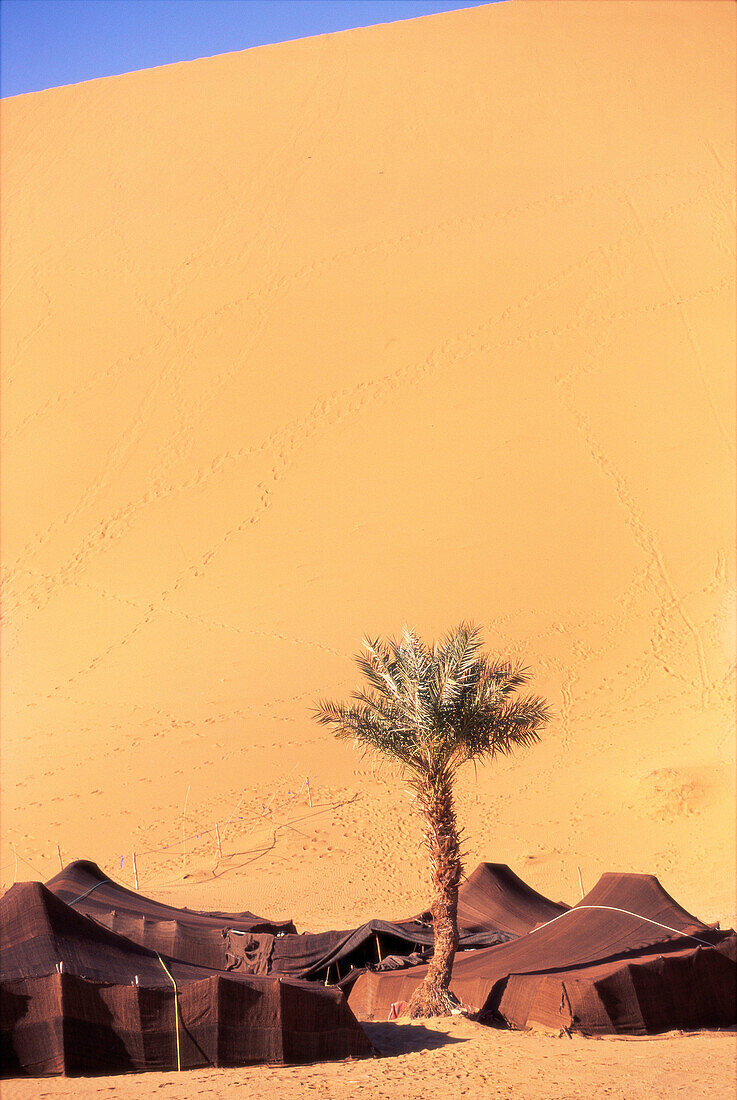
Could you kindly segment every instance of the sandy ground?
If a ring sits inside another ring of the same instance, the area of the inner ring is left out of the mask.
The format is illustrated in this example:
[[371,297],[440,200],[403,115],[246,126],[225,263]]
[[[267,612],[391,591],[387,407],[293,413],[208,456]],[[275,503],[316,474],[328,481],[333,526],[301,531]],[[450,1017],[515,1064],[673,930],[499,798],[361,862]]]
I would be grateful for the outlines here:
[[578,1100],[582,1097],[607,1097],[625,1100],[670,1100],[671,1096],[733,1100],[737,1068],[737,1035],[732,1033],[672,1034],[655,1039],[561,1039],[550,1035],[496,1031],[463,1019],[439,1022],[365,1025],[382,1056],[370,1060],[297,1067],[255,1067],[246,1069],[193,1071],[86,1080],[62,1078],[2,1083],[4,1100],[41,1100],[45,1097],[105,1096],[112,1092],[121,1097],[163,1096],[168,1100],[188,1100],[191,1096],[231,1097],[243,1088],[287,1100],[309,1095],[320,1097],[360,1097],[366,1100],[444,1100],[451,1096],[529,1100]]
[[[502,4],[228,55],[16,98],[2,103],[2,447],[4,620],[0,882],[52,876],[62,859],[87,857],[130,886],[135,850],[141,891],[177,904],[258,911],[315,930],[416,913],[428,900],[418,829],[402,781],[335,743],[309,716],[315,698],[345,695],[357,682],[351,659],[363,635],[397,632],[406,621],[430,639],[467,616],[483,624],[490,649],[525,661],[556,715],[539,747],[463,777],[458,791],[469,869],[480,859],[506,862],[543,894],[572,902],[606,870],[653,871],[681,904],[703,919],[735,924],[734,743],[735,560],[734,321],[734,6],[726,3],[562,2]],[[370,1065],[330,1069],[330,1081],[413,1080],[419,1065],[468,1076],[470,1092],[525,1068],[531,1096],[618,1095],[700,1093],[688,1084],[725,1066],[731,1041],[692,1037],[647,1045],[561,1043],[475,1032],[472,1039]],[[188,1075],[216,1094],[229,1082],[271,1081],[286,1096],[299,1071]],[[576,1068],[551,1090],[560,1056]]]

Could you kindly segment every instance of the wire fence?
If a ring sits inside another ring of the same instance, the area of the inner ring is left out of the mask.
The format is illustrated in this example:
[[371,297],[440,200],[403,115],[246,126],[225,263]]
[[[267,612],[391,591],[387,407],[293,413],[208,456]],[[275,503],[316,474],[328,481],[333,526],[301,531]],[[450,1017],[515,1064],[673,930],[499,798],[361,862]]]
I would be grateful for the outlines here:
[[[310,811],[308,818],[314,817],[351,802],[353,798],[313,805],[315,776],[305,776],[301,784],[294,790],[286,790],[286,797],[278,797],[290,781],[294,769],[277,785],[268,799],[249,811],[240,814],[249,795],[248,791],[243,792],[227,817],[223,814],[212,818],[188,832],[185,828],[188,791],[182,816],[182,831],[180,836],[164,844],[140,848],[131,846],[130,850],[119,853],[112,861],[119,876],[129,878],[138,889],[140,878],[145,878],[149,885],[165,885],[149,874],[139,875],[138,860],[165,855],[182,857],[182,872],[186,873],[188,859],[195,857],[195,850],[186,846],[199,843],[197,854],[202,855],[204,849],[212,854],[214,871],[220,862],[228,858],[223,849],[224,840],[232,838],[235,828],[241,838],[254,833],[259,825],[267,826],[273,833],[272,842],[264,850],[275,846],[278,833],[286,828],[308,836],[294,825],[296,821],[303,820],[304,816],[290,820],[279,820],[302,798]],[[29,867],[41,882],[50,876],[46,875],[20,851],[16,843],[9,843],[14,857],[0,865],[1,885],[5,887],[4,873],[13,868],[13,882],[18,880],[19,863]],[[60,870],[64,867],[60,845],[49,842],[50,850],[55,846]],[[219,802],[222,807],[231,806],[233,802],[229,799]]]
[[[197,862],[199,870],[205,868],[216,876],[221,866],[237,856],[251,856],[250,863],[276,848],[281,833],[286,830],[308,837],[298,826],[300,822],[339,808],[355,800],[356,795],[341,800],[314,802],[316,775],[304,777],[299,785],[290,790],[294,768],[277,783],[267,800],[262,802],[254,792],[247,789],[241,792],[234,804],[232,797],[220,799],[211,809],[206,821],[186,830],[186,813],[189,789],[182,814],[181,834],[163,844],[138,847],[135,840],[127,850],[104,861],[110,875],[138,889],[142,881],[148,887],[180,885],[186,876],[188,864]],[[554,857],[539,865],[535,857],[529,857],[530,863],[521,869],[522,878],[532,878],[536,889],[555,900],[576,903],[600,874],[599,862],[588,859],[585,873],[562,854],[558,860]],[[9,872],[12,868],[12,882],[18,881],[21,865],[30,869],[40,882],[51,877],[47,868],[45,873],[14,843],[5,842],[14,855],[0,865],[0,888],[5,889],[9,883]],[[264,826],[272,836],[257,848],[236,851],[235,833],[241,842],[255,833]],[[301,799],[309,810],[307,815],[289,818],[289,814]],[[48,841],[48,850],[52,854],[55,847],[59,870],[64,866],[59,843]],[[258,803],[246,810],[244,805],[249,797]],[[51,864],[56,860],[53,854],[40,857]]]

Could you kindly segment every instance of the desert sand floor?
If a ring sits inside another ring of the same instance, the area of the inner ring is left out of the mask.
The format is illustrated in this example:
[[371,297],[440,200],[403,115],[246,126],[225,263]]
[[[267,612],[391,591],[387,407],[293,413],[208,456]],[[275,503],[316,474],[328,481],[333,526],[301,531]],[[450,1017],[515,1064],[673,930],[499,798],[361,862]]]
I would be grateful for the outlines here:
[[[525,662],[556,715],[539,746],[462,777],[457,795],[469,870],[480,860],[505,862],[542,894],[571,903],[606,870],[651,872],[698,918],[735,925],[735,131],[736,6],[724,2],[521,0],[220,56],[2,101],[2,561],[4,594],[0,883],[52,877],[62,859],[88,858],[131,887],[134,851],[141,892],[181,905],[292,917],[301,931],[354,926],[372,916],[405,917],[426,908],[428,888],[419,832],[402,780],[334,742],[309,714],[316,697],[344,697],[359,680],[351,659],[363,636],[398,632],[405,622],[431,640],[465,617],[482,624],[490,650]],[[314,1090],[400,1096],[501,1095],[552,1097],[726,1095],[734,1041],[707,1035],[628,1044],[503,1035],[454,1022],[451,1041],[423,1049],[419,1028],[376,1029],[411,1049],[370,1065],[218,1072],[85,1082],[84,1089],[141,1096],[156,1085],[182,1096],[252,1086],[274,1096]],[[78,1095],[77,1082],[7,1083],[4,1096]]]
[[563,1039],[549,1035],[498,1031],[461,1019],[423,1023],[371,1024],[365,1026],[382,1057],[348,1063],[329,1063],[303,1067],[261,1067],[151,1074],[116,1078],[15,1081],[2,1083],[4,1100],[42,1100],[46,1097],[95,1097],[114,1095],[122,1099],[161,1096],[169,1100],[188,1100],[193,1097],[229,1098],[254,1093],[268,1100],[296,1100],[306,1095],[320,1097],[360,1097],[366,1100],[445,1100],[451,1097],[527,1100],[594,1100],[600,1096],[622,1100],[668,1100],[675,1096],[698,1100],[733,1100],[737,1067],[737,1036],[733,1033],[671,1034],[655,1039]]

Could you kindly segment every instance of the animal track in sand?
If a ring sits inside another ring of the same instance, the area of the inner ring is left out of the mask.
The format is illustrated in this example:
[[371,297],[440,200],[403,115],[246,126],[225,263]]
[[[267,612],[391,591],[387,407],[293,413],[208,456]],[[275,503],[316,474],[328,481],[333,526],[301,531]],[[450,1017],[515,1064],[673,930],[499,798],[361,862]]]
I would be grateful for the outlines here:
[[[594,320],[577,320],[559,328],[532,332],[510,341],[496,341],[493,345],[476,347],[474,341],[492,325],[511,318],[513,313],[523,311],[532,300],[555,287],[572,274],[614,253],[623,246],[687,208],[694,200],[690,197],[673,205],[645,226],[627,227],[614,242],[591,250],[564,270],[549,278],[490,320],[439,345],[423,363],[401,367],[383,378],[358,384],[352,391],[341,391],[317,402],[306,419],[295,422],[296,432],[284,429],[270,438],[286,438],[288,446],[279,453],[286,455],[275,468],[274,481],[278,482],[291,464],[292,455],[314,434],[321,422],[337,422],[359,411],[371,396],[372,401],[392,390],[401,381],[411,377],[417,380],[429,369],[437,367],[441,358],[454,363],[462,356],[459,345],[471,339],[472,345],[465,354],[470,355],[480,350],[499,350],[519,342],[549,337],[559,337],[592,325]],[[35,607],[43,606],[48,595],[79,572],[90,553],[107,547],[106,525],[102,525],[39,591],[27,590],[21,598],[30,599]],[[118,539],[129,527],[140,508],[164,496],[198,487],[213,473],[221,469],[226,459],[214,457],[209,470],[179,485],[148,492],[137,502],[130,502],[111,520]],[[268,490],[254,513],[221,539],[221,546],[248,523],[254,523],[269,504]],[[55,523],[23,549],[23,562],[50,538],[59,523]],[[254,448],[244,449],[234,460],[269,449],[266,441]],[[633,310],[595,319],[596,323],[609,322],[639,312]],[[729,280],[725,279],[714,288],[705,288],[695,293],[699,296],[727,288]],[[65,526],[80,512],[85,504],[81,501],[60,523]],[[220,385],[217,381],[209,388],[207,401],[213,401]],[[640,312],[673,304],[670,299],[652,306],[639,307]],[[198,416],[204,410],[207,402],[199,401]],[[161,380],[160,376],[149,394],[154,393]],[[12,580],[14,573],[12,565],[7,576]]]

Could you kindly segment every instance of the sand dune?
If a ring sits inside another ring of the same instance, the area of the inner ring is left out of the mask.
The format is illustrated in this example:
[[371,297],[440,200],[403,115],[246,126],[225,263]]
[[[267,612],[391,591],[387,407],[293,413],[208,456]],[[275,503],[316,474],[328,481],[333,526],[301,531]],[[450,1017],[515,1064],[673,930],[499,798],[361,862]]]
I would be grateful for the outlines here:
[[[401,780],[376,772],[310,720],[313,699],[347,693],[357,680],[350,658],[364,633],[396,633],[406,621],[431,638],[466,616],[483,624],[490,649],[525,659],[557,714],[541,746],[463,780],[460,796],[470,868],[482,859],[508,863],[542,893],[571,902],[605,870],[648,871],[699,918],[734,922],[734,103],[734,6],[712,3],[522,1],[274,46],[19,97],[3,102],[3,563],[5,583],[1,880],[51,876],[62,858],[87,857],[130,884],[134,849],[142,891],[174,903],[264,912],[316,930],[417,911],[428,899],[417,830]],[[223,859],[215,867],[214,821],[223,831]]]

